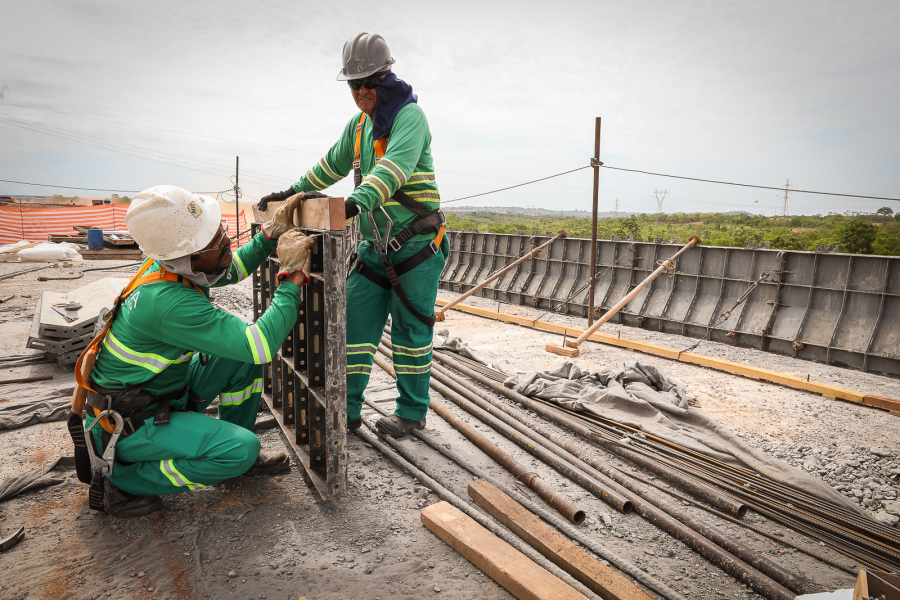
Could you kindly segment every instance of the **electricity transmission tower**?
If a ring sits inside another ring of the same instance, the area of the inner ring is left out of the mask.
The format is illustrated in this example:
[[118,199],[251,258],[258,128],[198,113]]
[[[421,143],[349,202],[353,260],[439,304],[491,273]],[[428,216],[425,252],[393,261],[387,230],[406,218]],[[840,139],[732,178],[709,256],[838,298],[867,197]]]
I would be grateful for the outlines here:
[[667,190],[660,191],[658,190],[654,190],[654,194],[656,198],[657,202],[657,216],[656,220],[655,225],[659,225],[659,217],[662,213],[663,202],[667,194]]
[[614,216],[615,219],[618,219],[619,201],[618,196],[615,201]]
[[789,215],[789,191],[792,186],[790,184],[788,179],[785,185],[785,190],[783,198],[782,211],[783,220],[787,220]]

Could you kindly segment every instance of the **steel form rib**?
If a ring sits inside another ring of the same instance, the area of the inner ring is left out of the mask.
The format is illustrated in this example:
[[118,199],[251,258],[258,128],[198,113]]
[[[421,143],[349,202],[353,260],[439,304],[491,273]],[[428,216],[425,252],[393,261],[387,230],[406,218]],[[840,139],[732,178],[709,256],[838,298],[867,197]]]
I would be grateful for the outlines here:
[[[545,558],[502,525],[484,515],[469,504],[448,490],[442,482],[431,474],[426,473],[422,462],[404,451],[397,441],[387,438],[380,439],[365,429],[361,428],[356,431],[356,435],[387,457],[408,474],[436,493],[442,500],[446,501],[462,511],[477,522],[548,571],[587,597],[596,600],[603,600],[564,571]],[[374,431],[374,424],[363,416],[363,422]]]
[[[678,539],[740,581],[745,583],[770,600],[793,600],[796,595],[783,584],[747,563],[755,563],[770,571],[773,576],[783,578],[802,593],[810,589],[810,583],[778,567],[746,546],[729,538],[717,530],[700,522],[669,503],[660,502],[660,507],[644,499],[640,494],[646,494],[639,484],[614,469],[607,468],[602,481],[631,501],[639,514],[652,523]],[[440,352],[434,352],[434,357],[443,363],[487,386],[540,413],[546,413],[541,405],[462,365]],[[573,431],[588,429],[584,426],[560,415],[553,415],[550,420],[567,422],[574,427]],[[748,558],[747,562],[722,546],[727,546]],[[712,536],[719,539],[720,545],[704,536]],[[521,401],[514,396],[521,396]]]
[[[652,577],[631,563],[600,544],[567,521],[558,517],[556,513],[547,510],[533,501],[476,466],[469,460],[442,445],[430,436],[415,429],[412,434],[443,456],[444,456],[479,479],[484,479],[505,493],[546,522],[552,525],[595,554],[630,576],[639,583],[669,600],[685,600],[680,594]],[[365,400],[365,404],[383,416],[389,416],[391,412],[369,400]],[[398,442],[397,447],[399,452],[404,453],[405,449]]]
[[[537,493],[552,506],[574,523],[579,524],[585,520],[585,513],[581,510],[569,499],[556,491],[542,480],[538,474],[523,465],[497,446],[482,434],[453,414],[441,402],[431,401],[430,408],[446,420],[456,429],[492,458],[512,473],[521,481]],[[373,361],[384,370],[396,377],[392,367],[381,357],[376,354]],[[447,393],[453,393],[442,386],[437,391],[446,390]],[[378,348],[383,352],[388,351],[382,345]]]

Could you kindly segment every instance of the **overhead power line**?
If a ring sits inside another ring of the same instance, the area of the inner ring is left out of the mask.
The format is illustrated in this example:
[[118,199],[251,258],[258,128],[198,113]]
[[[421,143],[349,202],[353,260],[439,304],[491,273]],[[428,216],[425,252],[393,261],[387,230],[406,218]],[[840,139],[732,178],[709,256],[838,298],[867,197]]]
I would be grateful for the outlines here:
[[[143,190],[105,189],[70,186],[65,186],[28,182],[0,179],[0,182],[12,183],[26,185],[64,189],[88,191],[118,192],[127,193],[138,193]],[[208,191],[194,192],[198,194],[218,194],[230,191],[231,190],[213,191]]]
[[589,164],[585,166],[581,167],[553,175],[507,187],[482,193],[459,198],[451,200],[443,201],[442,204],[454,202],[499,192],[535,183],[585,169],[592,168]]
[[[785,191],[785,187],[779,187],[765,186],[699,178],[666,174],[605,165],[599,165],[604,168],[622,171],[672,178],[728,185],[761,189],[775,190],[781,192]],[[900,202],[900,198],[880,197],[865,195],[826,192],[820,191],[792,189],[791,193],[803,193],[845,197],[865,199],[870,199],[892,201],[896,201]]]

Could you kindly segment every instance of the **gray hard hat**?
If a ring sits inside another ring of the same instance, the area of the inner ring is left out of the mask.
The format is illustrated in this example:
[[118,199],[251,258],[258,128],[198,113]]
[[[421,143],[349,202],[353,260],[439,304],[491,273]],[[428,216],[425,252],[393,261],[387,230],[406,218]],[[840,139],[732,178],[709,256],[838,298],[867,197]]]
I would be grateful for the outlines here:
[[388,67],[395,62],[385,41],[381,35],[362,32],[345,42],[343,49],[342,69],[337,76],[337,80],[341,81],[365,78]]

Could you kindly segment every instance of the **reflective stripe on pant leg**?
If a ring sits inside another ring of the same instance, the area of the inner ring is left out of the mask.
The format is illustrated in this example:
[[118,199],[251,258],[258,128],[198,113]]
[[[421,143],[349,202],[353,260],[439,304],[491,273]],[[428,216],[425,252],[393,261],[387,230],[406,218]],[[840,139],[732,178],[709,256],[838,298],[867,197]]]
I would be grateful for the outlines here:
[[261,378],[254,379],[252,383],[244,388],[233,392],[224,392],[219,395],[220,401],[219,406],[234,406],[242,404],[246,400],[255,394],[261,394],[263,387],[263,379]]
[[165,476],[177,487],[185,487],[190,490],[194,490],[206,487],[205,485],[192,482],[180,472],[179,472],[174,463],[174,459],[160,460],[160,469]]

